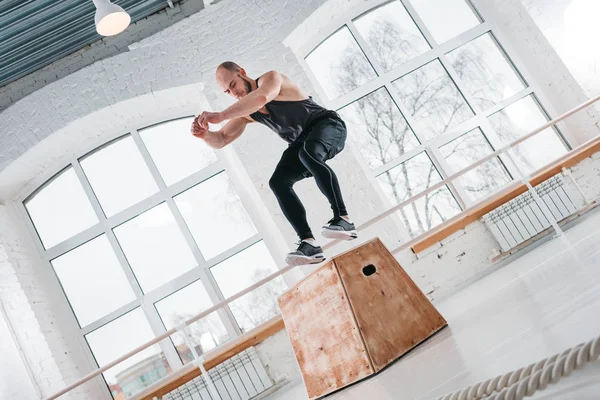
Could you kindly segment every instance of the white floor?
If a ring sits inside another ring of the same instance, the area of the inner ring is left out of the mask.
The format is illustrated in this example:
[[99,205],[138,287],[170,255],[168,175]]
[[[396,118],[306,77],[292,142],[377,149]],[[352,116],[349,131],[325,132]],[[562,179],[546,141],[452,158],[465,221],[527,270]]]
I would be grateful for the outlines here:
[[[450,326],[378,375],[327,397],[328,400],[415,399],[429,400],[486,379],[524,366],[600,335],[600,211],[597,211],[564,233],[572,248],[559,238],[545,243],[435,305],[449,322]],[[600,360],[532,397],[532,399],[600,399]],[[303,400],[308,397],[300,381],[270,396],[269,400]]]

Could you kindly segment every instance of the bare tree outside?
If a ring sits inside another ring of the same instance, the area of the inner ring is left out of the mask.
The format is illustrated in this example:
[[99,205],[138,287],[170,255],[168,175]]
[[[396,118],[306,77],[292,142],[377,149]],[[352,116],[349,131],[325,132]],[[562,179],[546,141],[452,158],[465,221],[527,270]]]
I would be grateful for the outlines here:
[[[440,147],[440,152],[444,157],[454,172],[458,171],[469,166],[477,161],[482,157],[494,151],[492,146],[479,128],[462,135],[446,145]],[[491,194],[499,188],[508,183],[512,178],[498,157],[489,161],[475,169],[468,172],[457,180],[464,189],[472,201],[476,201]]]
[[[503,145],[511,142],[546,123],[548,119],[543,113],[537,101],[532,94],[490,116],[488,119]],[[556,159],[566,153],[567,148],[556,133],[555,128],[549,128],[513,148],[511,157],[520,173],[526,174],[542,167],[551,161]]]
[[[477,106],[482,110],[486,110],[527,87],[492,35],[488,33],[449,53],[447,57]],[[513,103],[488,118],[494,132],[487,133],[496,146],[503,146],[523,136],[548,121],[546,116],[534,95],[529,95]],[[539,168],[566,153],[566,148],[555,130],[551,128],[513,148],[513,159],[517,171],[527,173]]]
[[[473,116],[473,112],[440,62],[436,60],[396,80],[392,84],[404,109],[412,118],[414,126],[409,126],[387,88],[380,88],[340,110],[349,127],[350,135],[371,168],[380,168],[420,145],[413,129],[426,141],[452,129]],[[385,72],[391,70],[422,51],[424,39],[412,30],[407,31],[384,15],[362,32],[372,54]],[[414,196],[442,179],[427,153],[419,153],[414,157],[386,171],[377,177],[382,189],[393,203],[399,203]],[[420,234],[460,212],[460,207],[447,187],[442,187],[398,211],[412,238]],[[335,72],[330,76],[342,87],[357,87],[356,82],[362,82],[370,67],[360,60],[365,57],[356,45],[348,45],[342,58],[336,61]],[[497,159],[475,170],[467,182],[462,182],[466,191],[475,198],[492,191],[507,180],[503,165]],[[494,150],[490,145],[470,146],[463,140],[446,146],[444,153],[445,159],[454,160],[460,157],[470,164]],[[460,52],[464,62],[455,62],[453,67],[461,69],[458,76],[486,66],[482,59],[482,51],[473,48]],[[501,90],[496,80],[490,79],[482,93]],[[457,166],[462,163],[451,162]]]
[[175,197],[175,201],[185,220],[205,259],[210,259],[227,250],[257,233],[256,228],[241,200],[237,194],[226,172],[221,172],[180,194]]
[[[260,241],[214,266],[209,271],[216,282],[223,297],[228,298],[246,289],[250,286],[270,275],[278,269],[265,243]],[[277,299],[280,294],[287,289],[286,285],[282,277],[278,277],[244,295],[231,303],[229,307],[241,331],[245,332],[253,328],[257,325],[277,315],[278,311]]]
[[[242,332],[246,332],[258,325],[274,317],[280,313],[277,300],[280,295],[287,289],[287,286],[282,278],[280,277],[271,281],[233,302],[230,306],[230,308]],[[260,268],[254,272],[252,280],[255,282],[260,280],[273,273],[272,269]]]

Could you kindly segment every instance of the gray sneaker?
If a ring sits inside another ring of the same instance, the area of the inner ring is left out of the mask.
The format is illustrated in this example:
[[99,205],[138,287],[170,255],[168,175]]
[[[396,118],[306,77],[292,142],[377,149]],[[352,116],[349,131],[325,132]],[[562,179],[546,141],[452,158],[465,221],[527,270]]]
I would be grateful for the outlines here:
[[324,237],[332,239],[351,240],[355,239],[358,237],[356,229],[354,224],[345,220],[339,216],[338,218],[334,218],[328,221],[327,225],[323,226],[321,232]]
[[317,264],[323,262],[325,258],[322,248],[319,246],[314,246],[307,242],[301,241],[296,251],[290,252],[286,257],[286,263],[291,266],[296,266],[310,264]]

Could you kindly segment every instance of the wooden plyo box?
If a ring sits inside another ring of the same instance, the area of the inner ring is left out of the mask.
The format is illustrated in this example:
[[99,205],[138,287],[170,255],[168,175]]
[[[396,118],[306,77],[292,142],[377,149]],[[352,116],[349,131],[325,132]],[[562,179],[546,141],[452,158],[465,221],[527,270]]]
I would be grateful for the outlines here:
[[447,325],[447,323],[406,273],[379,239],[374,239],[330,260],[281,296],[279,302],[284,322],[300,368],[309,398],[314,399],[324,396],[378,372]]

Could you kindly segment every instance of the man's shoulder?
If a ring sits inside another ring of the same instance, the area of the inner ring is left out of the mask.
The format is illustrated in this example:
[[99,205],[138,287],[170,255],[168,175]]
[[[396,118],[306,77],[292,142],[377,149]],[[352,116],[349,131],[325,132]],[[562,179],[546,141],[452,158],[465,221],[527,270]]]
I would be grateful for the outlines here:
[[259,76],[260,77],[256,80],[260,82],[261,80],[265,78],[269,79],[270,78],[277,78],[275,77],[287,78],[285,75],[275,70],[271,70],[269,71],[268,71]]

